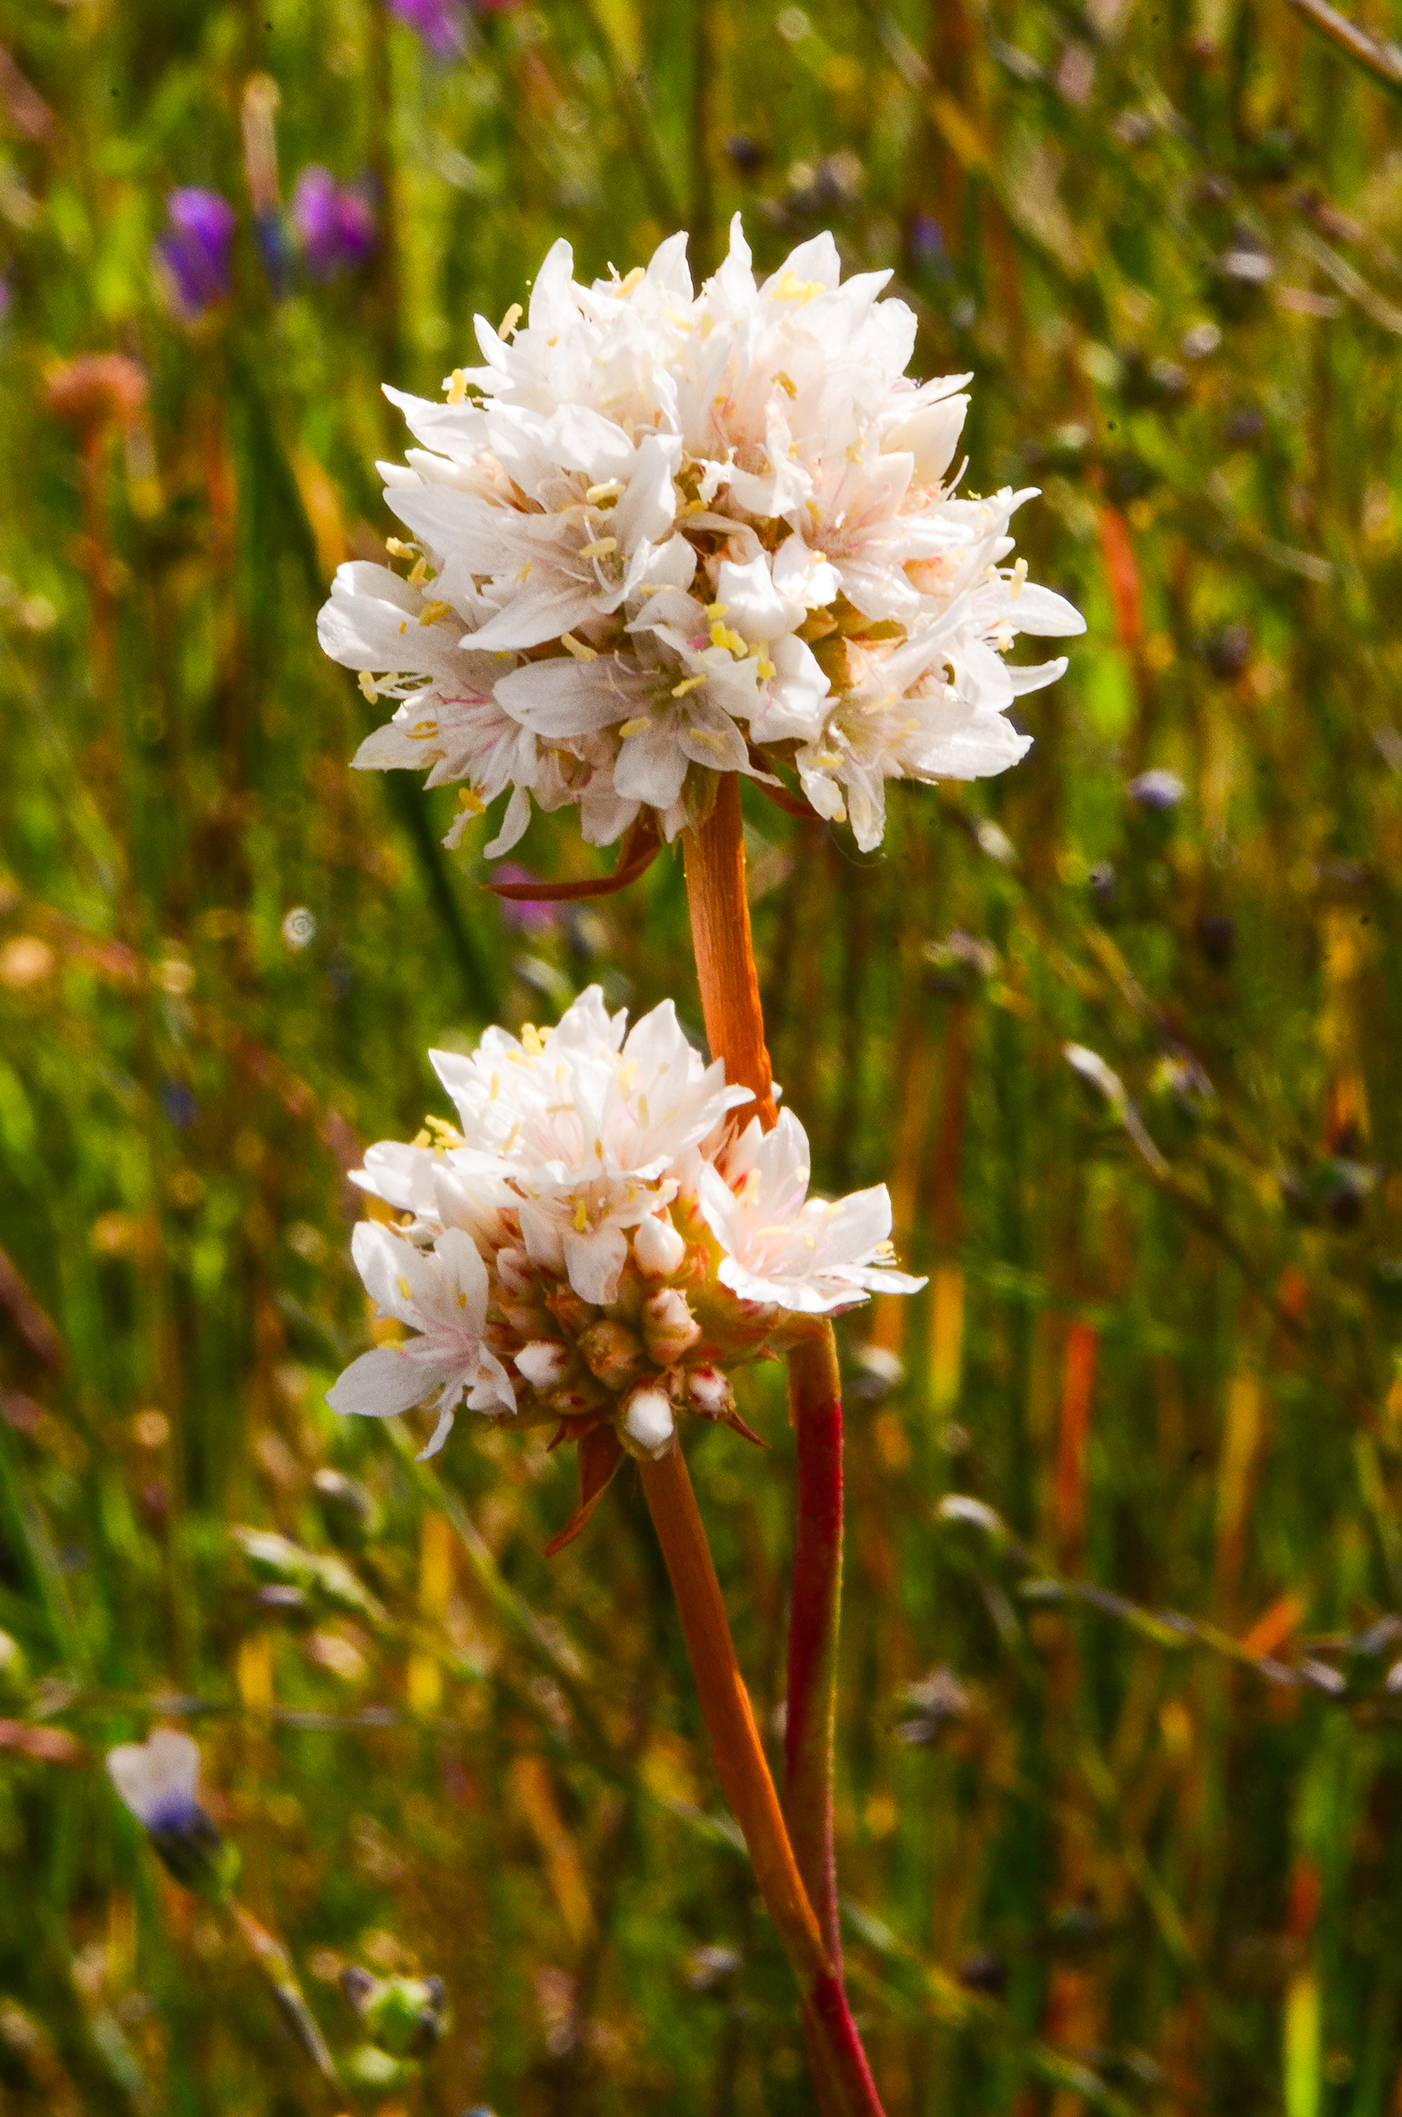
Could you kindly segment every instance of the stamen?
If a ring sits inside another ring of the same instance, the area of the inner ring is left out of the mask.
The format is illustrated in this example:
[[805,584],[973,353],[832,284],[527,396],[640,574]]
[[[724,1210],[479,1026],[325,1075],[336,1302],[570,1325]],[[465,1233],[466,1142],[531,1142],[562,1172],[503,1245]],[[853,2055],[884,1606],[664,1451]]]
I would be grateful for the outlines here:
[[449,405],[456,406],[461,404],[466,398],[468,382],[465,370],[457,368],[452,371],[447,387],[447,401]]
[[599,658],[597,651],[579,640],[570,631],[560,635],[560,642],[571,656],[582,662],[594,662]]
[[591,560],[607,556],[618,549],[618,540],[614,537],[604,537],[581,547],[577,556],[582,560]]
[[503,318],[497,334],[501,339],[508,339],[514,334],[523,312],[522,305],[514,302],[508,309]]
[[709,680],[704,673],[686,678],[673,688],[671,694],[674,698],[678,698],[703,685]]

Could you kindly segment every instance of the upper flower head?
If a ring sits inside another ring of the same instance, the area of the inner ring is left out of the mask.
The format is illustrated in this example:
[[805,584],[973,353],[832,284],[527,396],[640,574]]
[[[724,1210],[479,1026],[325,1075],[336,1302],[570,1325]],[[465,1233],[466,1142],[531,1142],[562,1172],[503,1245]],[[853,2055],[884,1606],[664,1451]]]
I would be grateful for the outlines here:
[[[698,292],[686,266],[684,235],[667,239],[645,269],[579,286],[568,244],[556,242],[537,274],[525,322],[514,308],[498,330],[477,319],[482,365],[453,372],[442,403],[392,393],[420,446],[387,472],[389,502],[415,540],[390,548],[413,561],[407,579],[361,565],[342,568],[322,632],[329,652],[360,670],[371,691],[404,699],[391,739],[361,748],[361,765],[432,764],[434,780],[465,779],[473,812],[511,785],[507,822],[487,852],[502,852],[525,828],[532,796],[546,808],[577,802],[587,838],[609,843],[648,807],[669,837],[705,812],[721,771],[766,773],[790,763],[822,815],[851,815],[864,845],[881,836],[885,778],[1002,771],[1027,741],[999,720],[1016,694],[1053,680],[1065,665],[1005,666],[1017,635],[1083,630],[1078,613],[1010,564],[1009,516],[1029,493],[960,499],[956,460],[969,376],[909,381],[916,320],[902,302],[878,299],[888,274],[842,275],[831,235],[802,244],[768,279],[757,279],[737,216],[725,264]],[[460,685],[474,702],[469,732],[453,719]]]

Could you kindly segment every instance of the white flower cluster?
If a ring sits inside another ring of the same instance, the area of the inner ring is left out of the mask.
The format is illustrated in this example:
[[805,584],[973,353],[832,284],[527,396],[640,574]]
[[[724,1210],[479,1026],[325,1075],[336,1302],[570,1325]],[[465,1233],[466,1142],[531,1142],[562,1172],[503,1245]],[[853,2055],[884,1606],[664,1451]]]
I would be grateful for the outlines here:
[[388,1416],[433,1398],[441,1416],[425,1454],[442,1447],[460,1401],[481,1412],[559,1421],[574,1436],[607,1421],[633,1450],[652,1453],[668,1445],[679,1405],[713,1418],[733,1414],[729,1369],[789,1342],[804,1318],[833,1313],[877,1291],[912,1292],[924,1283],[889,1269],[891,1208],[884,1186],[831,1203],[808,1197],[809,1142],[790,1112],[766,1135],[756,1118],[741,1129],[730,1113],[752,1099],[747,1089],[726,1085],[722,1062],[706,1067],[681,1032],[670,1000],[643,1017],[625,1037],[626,1014],[608,1015],[598,987],[588,989],[549,1032],[489,1030],[473,1055],[431,1054],[457,1112],[457,1127],[435,1119],[413,1144],[376,1145],[355,1180],[395,1216],[361,1223],[352,1242],[355,1262],[381,1316],[411,1332],[361,1355],[341,1377],[327,1399],[340,1412]]
[[841,278],[831,235],[804,243],[760,285],[736,216],[727,261],[695,294],[680,234],[628,276],[577,286],[570,247],[557,241],[534,283],[526,325],[476,323],[485,366],[453,374],[443,404],[391,393],[419,443],[402,466],[383,465],[389,503],[415,541],[390,548],[413,562],[407,577],[368,562],[342,566],[319,624],[324,650],[360,675],[366,694],[401,700],[394,718],[361,745],[357,767],[431,767],[429,783],[466,782],[450,842],[500,793],[513,790],[490,857],[518,841],[532,810],[578,804],[585,838],[606,845],[650,808],[669,839],[708,808],[718,773],[792,766],[817,813],[850,821],[863,850],[881,841],[887,778],[974,778],[1003,771],[1028,747],[1005,713],[1015,697],[1056,680],[1065,660],[1020,667],[1004,659],[1019,633],[1054,636],[1082,631],[1080,614],[1009,561],[1009,518],[1030,492],[959,498],[955,454],[968,402],[963,375],[917,385],[905,376],[917,323],[901,301],[877,299],[888,273]]

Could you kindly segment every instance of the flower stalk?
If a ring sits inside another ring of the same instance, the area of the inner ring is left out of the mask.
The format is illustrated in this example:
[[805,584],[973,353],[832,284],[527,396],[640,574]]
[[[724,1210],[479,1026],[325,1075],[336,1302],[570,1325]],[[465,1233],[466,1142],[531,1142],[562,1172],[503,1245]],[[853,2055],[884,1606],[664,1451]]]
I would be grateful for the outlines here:
[[837,1649],[842,1577],[843,1490],[841,1386],[833,1327],[825,1319],[788,1357],[789,1410],[798,1440],[794,1579],[790,1625],[785,1743],[785,1804],[794,1851],[835,1970],[841,1975],[840,1925],[835,1868],[833,1805]]
[[[841,1582],[843,1489],[841,1388],[832,1326],[823,1321],[788,1355],[790,1408],[796,1437],[798,1487],[787,1696],[785,1808],[794,1854],[841,1993],[841,1956],[834,1856],[833,1791],[837,1646]],[[725,774],[708,820],[685,835],[685,862],[691,927],[706,1030],[713,1057],[724,1057],[729,1078],[752,1088],[764,1124],[777,1122],[745,885],[745,861],[738,777]]]
[[679,1442],[658,1459],[640,1463],[642,1485],[671,1580],[722,1787],[744,1835],[758,1885],[799,1985],[806,2037],[823,2107],[838,2117],[881,2117],[880,2102],[836,1971],[799,1872],[734,1649],[719,1584]]

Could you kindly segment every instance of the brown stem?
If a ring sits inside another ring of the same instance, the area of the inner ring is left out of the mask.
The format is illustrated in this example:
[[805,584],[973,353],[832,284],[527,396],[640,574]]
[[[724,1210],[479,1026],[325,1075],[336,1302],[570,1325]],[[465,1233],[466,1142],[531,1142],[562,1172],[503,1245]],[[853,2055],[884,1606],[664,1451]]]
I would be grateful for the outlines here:
[[662,1459],[640,1464],[643,1488],[671,1580],[722,1787],[743,1833],[759,1887],[799,1984],[806,2040],[818,2079],[821,2103],[842,2117],[881,2117],[881,2107],[864,2054],[797,1867],[734,1648],[716,1573],[680,1446],[674,1443]]

